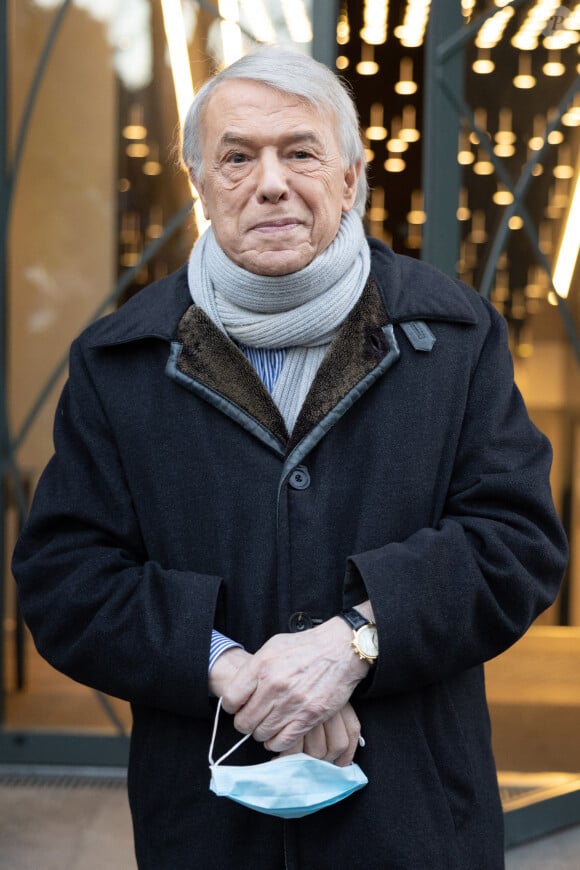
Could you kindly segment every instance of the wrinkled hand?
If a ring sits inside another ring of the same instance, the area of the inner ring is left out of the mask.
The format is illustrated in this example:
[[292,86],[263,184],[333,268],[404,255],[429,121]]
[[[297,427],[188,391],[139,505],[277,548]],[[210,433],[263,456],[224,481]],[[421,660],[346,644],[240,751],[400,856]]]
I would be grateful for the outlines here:
[[[284,752],[344,708],[357,684],[367,675],[369,664],[359,660],[350,647],[351,630],[341,618],[336,617],[301,634],[279,634],[272,637],[252,656],[244,660],[222,692],[222,706],[227,712],[235,714],[234,725],[242,734],[252,733],[254,738],[273,752]],[[321,740],[319,732],[311,735],[310,742]]]
[[278,754],[283,755],[288,755],[301,752],[319,759],[325,760],[340,766],[346,766],[352,762],[359,744],[360,730],[360,723],[356,714],[349,702],[343,708],[322,724],[318,725],[288,749]]

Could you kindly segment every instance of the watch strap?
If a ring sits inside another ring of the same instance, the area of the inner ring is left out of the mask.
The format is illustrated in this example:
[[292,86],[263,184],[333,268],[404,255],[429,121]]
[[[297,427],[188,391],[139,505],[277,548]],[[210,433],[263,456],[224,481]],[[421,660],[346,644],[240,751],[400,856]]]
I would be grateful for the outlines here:
[[370,620],[364,617],[359,611],[354,608],[350,608],[340,612],[340,616],[350,625],[352,629],[356,631],[363,626],[369,624]]

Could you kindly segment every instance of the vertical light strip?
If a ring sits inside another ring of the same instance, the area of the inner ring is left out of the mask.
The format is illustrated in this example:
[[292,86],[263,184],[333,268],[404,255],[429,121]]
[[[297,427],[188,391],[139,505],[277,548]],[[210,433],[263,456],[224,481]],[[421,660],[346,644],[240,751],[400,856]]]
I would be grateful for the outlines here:
[[280,4],[288,31],[293,42],[301,44],[312,42],[313,37],[311,23],[305,5],[304,0],[281,0]]
[[227,67],[240,58],[243,53],[241,30],[239,24],[240,17],[238,0],[219,0],[218,5],[219,13],[222,19],[220,23],[220,27],[223,51],[224,67]]
[[[180,124],[183,125],[185,117],[194,97],[194,90],[189,57],[181,0],[161,0],[164,25],[170,60],[178,113]],[[199,236],[207,228],[208,223],[205,219],[200,198],[196,197],[194,204],[194,214]]]
[[193,100],[194,92],[186,37],[186,33],[181,0],[161,0],[164,24],[170,60],[179,118],[182,123]]
[[580,247],[580,236],[578,229],[580,222],[580,167],[577,167],[573,190],[570,202],[570,207],[566,217],[563,235],[556,256],[556,263],[553,276],[553,284],[556,291],[561,298],[567,298],[578,258]]

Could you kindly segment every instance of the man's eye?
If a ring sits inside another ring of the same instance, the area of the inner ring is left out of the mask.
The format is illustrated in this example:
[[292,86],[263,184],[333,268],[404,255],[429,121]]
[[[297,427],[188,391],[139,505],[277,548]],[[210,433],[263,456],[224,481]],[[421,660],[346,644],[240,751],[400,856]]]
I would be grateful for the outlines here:
[[234,153],[229,156],[228,161],[233,164],[238,165],[244,163],[247,159],[245,155],[241,153]]
[[311,155],[310,153],[303,150],[301,150],[293,152],[294,159],[303,160],[308,159],[312,156]]

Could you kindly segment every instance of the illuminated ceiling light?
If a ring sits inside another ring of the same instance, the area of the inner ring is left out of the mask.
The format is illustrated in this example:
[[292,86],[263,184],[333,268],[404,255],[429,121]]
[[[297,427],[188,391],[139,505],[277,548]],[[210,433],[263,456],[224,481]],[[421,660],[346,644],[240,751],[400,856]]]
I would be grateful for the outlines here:
[[536,83],[536,79],[532,74],[532,64],[530,52],[521,51],[518,60],[518,74],[514,77],[513,82],[514,86],[519,89],[530,89],[534,87]]
[[560,5],[560,0],[538,0],[528,12],[520,28],[511,40],[513,46],[521,50],[528,51],[534,50],[538,45],[540,36],[545,33],[550,31],[551,27],[550,23],[557,16]]
[[[487,113],[485,109],[481,107],[477,107],[474,111],[474,121],[476,126],[481,130],[485,131],[487,127]],[[472,144],[477,145],[479,144],[479,136],[475,131],[471,131],[469,135],[469,139]]]
[[580,126],[580,95],[576,95],[573,105],[564,113],[561,120],[562,124],[568,127],[575,127]]
[[365,160],[367,164],[371,162],[374,158],[375,154],[373,150],[365,146],[364,150],[365,156]]
[[513,194],[502,185],[499,185],[497,190],[493,195],[492,200],[498,205],[506,206],[513,202]]
[[497,270],[495,278],[495,283],[493,293],[493,302],[508,302],[510,294],[509,273],[505,270]]
[[129,113],[128,123],[122,130],[123,137],[130,140],[137,140],[144,139],[147,134],[147,128],[143,122],[143,105],[136,103],[131,106]]
[[514,144],[516,140],[516,136],[512,129],[512,110],[504,107],[499,110],[498,129],[494,137],[496,142],[500,144]]
[[363,27],[360,32],[360,36],[367,44],[376,45],[381,45],[385,43],[387,38],[388,8],[388,0],[365,0],[363,14]]
[[243,55],[242,36],[241,30],[239,24],[240,16],[238,0],[218,0],[218,9],[220,17],[220,33],[221,37],[224,66],[228,67]]
[[548,59],[542,68],[544,74],[550,77],[555,77],[562,76],[565,72],[565,65],[560,60],[560,51],[548,51]]
[[408,143],[402,140],[399,136],[401,128],[401,119],[398,115],[392,118],[391,125],[391,137],[387,142],[387,150],[391,153],[403,153],[409,148]]
[[417,90],[417,85],[413,79],[413,60],[409,57],[403,57],[400,62],[400,66],[399,81],[395,83],[394,88],[395,92],[401,95],[409,95],[414,94]]
[[311,42],[313,37],[311,23],[305,5],[304,0],[280,0],[283,13],[291,39],[296,43],[302,44]]
[[513,215],[508,222],[508,226],[510,230],[515,231],[519,230],[523,227],[524,223],[522,217],[518,215]]
[[179,118],[182,123],[193,100],[194,91],[191,73],[182,6],[180,0],[161,0],[164,25],[168,49]]
[[501,41],[506,27],[509,21],[514,14],[513,8],[508,7],[486,19],[479,30],[475,39],[475,45],[481,49],[490,49],[495,47]]
[[476,5],[476,0],[461,0],[461,6],[462,12],[467,24],[471,18]]
[[416,127],[416,111],[414,106],[410,104],[403,106],[401,128],[399,132],[399,138],[404,141],[410,143],[418,141],[420,138],[420,132]]
[[338,70],[344,70],[348,68],[350,62],[348,57],[344,55],[337,56],[335,63]]
[[424,223],[426,219],[426,215],[423,204],[423,190],[414,190],[411,194],[411,209],[407,214],[407,220],[409,224],[420,225]]
[[401,158],[393,157],[389,157],[384,163],[384,167],[387,172],[395,173],[399,173],[404,171],[406,167],[406,162]]
[[473,164],[473,172],[478,175],[484,176],[485,175],[490,175],[493,173],[494,169],[493,165],[484,149],[480,147],[479,149],[477,161]]
[[146,229],[146,233],[149,238],[160,238],[164,229],[162,217],[162,210],[160,206],[153,206],[150,210],[149,223]]
[[131,188],[131,183],[129,179],[125,178],[120,178],[118,182],[118,188],[119,192],[123,193],[128,192]]
[[495,63],[491,60],[489,48],[480,48],[478,51],[476,60],[472,63],[472,68],[475,73],[483,75],[492,73],[495,68]]
[[276,31],[269,13],[263,0],[241,0],[241,8],[244,14],[244,20],[248,21],[256,40],[263,43],[272,44],[277,41],[277,36]]
[[568,179],[574,177],[574,169],[571,163],[570,149],[567,145],[563,145],[559,148],[558,155],[558,161],[553,170],[553,174],[556,178],[563,179]]
[[461,187],[459,195],[459,204],[456,212],[456,216],[459,221],[466,221],[470,219],[471,215],[471,211],[468,206],[468,192],[465,187]]
[[580,248],[580,235],[577,228],[580,223],[580,186],[579,179],[580,173],[576,171],[574,186],[570,202],[570,207],[566,217],[563,235],[557,252],[553,278],[553,286],[560,297],[567,299]]
[[361,59],[356,68],[357,73],[361,75],[374,75],[379,71],[379,66],[374,59],[374,48],[363,42],[361,44]]
[[431,0],[407,0],[407,4],[403,20],[403,24],[394,29],[394,33],[397,38],[403,47],[411,48],[422,46],[429,15],[429,9],[431,4]]
[[558,208],[564,209],[568,206],[569,198],[567,179],[557,178],[554,185],[550,198],[550,203]]
[[515,152],[515,147],[510,144],[499,143],[494,146],[493,151],[496,156],[503,158],[508,158],[514,156]]
[[156,176],[162,174],[163,168],[159,160],[159,149],[156,143],[152,144],[148,158],[143,164],[142,169],[143,174],[150,176]]
[[542,175],[544,170],[542,164],[538,163],[536,163],[533,168],[532,171],[532,176],[534,177],[538,177]]
[[485,212],[481,209],[473,211],[472,218],[472,227],[469,239],[475,244],[484,244],[487,240],[487,233],[485,229]]
[[129,157],[136,158],[143,158],[148,156],[149,152],[149,147],[146,143],[142,142],[134,142],[126,145],[126,153]]
[[388,217],[388,213],[385,207],[385,192],[383,187],[373,188],[371,192],[371,203],[368,212],[369,221],[383,223]]
[[537,151],[541,150],[544,144],[544,136],[545,124],[544,117],[540,114],[534,115],[533,124],[533,134],[528,143],[528,147],[533,151]]
[[387,129],[383,126],[384,114],[384,109],[382,103],[372,103],[370,110],[370,126],[365,131],[367,138],[372,141],[380,141],[385,139],[387,135]]
[[345,45],[349,43],[350,39],[350,27],[346,2],[341,9],[337,23],[336,38],[337,45]]
[[459,136],[459,140],[457,160],[460,165],[471,165],[475,160],[475,156],[471,150],[468,138],[464,130],[461,130]]

